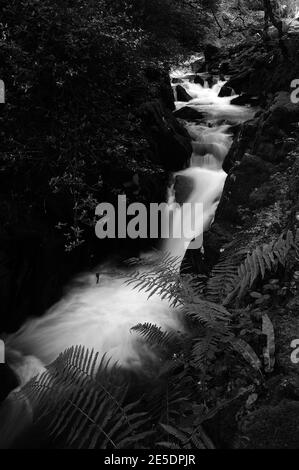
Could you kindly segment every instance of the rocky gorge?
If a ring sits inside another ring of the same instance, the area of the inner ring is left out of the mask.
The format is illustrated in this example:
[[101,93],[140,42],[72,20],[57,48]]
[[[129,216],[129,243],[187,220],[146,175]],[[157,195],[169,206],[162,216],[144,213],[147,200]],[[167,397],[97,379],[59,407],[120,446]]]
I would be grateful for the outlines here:
[[[45,118],[45,129],[38,127],[43,147],[30,154],[35,130],[34,126],[26,128],[26,136],[16,133],[6,141],[5,164],[1,172],[0,289],[0,334],[8,344],[11,364],[0,364],[0,401],[6,414],[5,403],[10,404],[10,392],[44,370],[55,376],[55,357],[76,341],[78,348],[83,331],[87,346],[105,354],[107,343],[115,360],[126,358],[134,378],[133,390],[128,386],[129,398],[140,392],[140,402],[150,416],[148,427],[159,436],[153,441],[140,441],[147,449],[153,442],[159,447],[165,436],[175,446],[182,435],[164,425],[165,420],[173,420],[183,434],[199,430],[199,441],[190,443],[201,448],[257,449],[298,448],[299,402],[299,374],[293,344],[299,337],[298,305],[299,301],[298,231],[299,227],[299,105],[292,100],[293,80],[299,78],[298,37],[296,27],[281,40],[266,40],[257,36],[227,47],[206,43],[202,52],[185,62],[182,58],[168,65],[142,58],[132,70],[130,60],[125,65],[129,82],[119,81],[119,88],[112,88],[117,105],[109,97],[93,102],[93,90],[101,69],[101,64],[89,69],[94,81],[89,99],[92,115],[89,121],[78,103],[69,105],[67,97],[58,115],[66,121],[73,114],[80,124],[80,139],[76,140],[77,123],[69,136],[65,127],[52,122],[52,134],[46,137],[50,117],[39,109],[36,119]],[[141,267],[140,284],[148,268],[140,253],[157,248],[158,244],[150,240],[97,240],[94,231],[96,202],[105,200],[115,204],[119,194],[126,194],[129,202],[162,203],[170,195],[180,206],[198,192],[209,207],[202,247],[197,250],[188,250],[177,272],[170,264],[170,272],[155,260],[163,284],[162,300],[152,299],[152,304],[119,283],[128,258]],[[138,368],[141,360],[127,338],[123,350],[121,335],[136,328],[140,330],[151,346],[156,344],[159,367],[165,363],[166,377],[158,368],[149,376]],[[196,289],[195,304],[189,290],[183,300],[193,313],[182,322],[175,317],[173,304],[165,308],[164,299],[185,290],[184,276],[191,277]],[[30,115],[22,112],[12,121],[13,102],[4,111],[5,119],[17,128]],[[11,158],[9,142],[19,143],[20,159]],[[75,72],[70,79],[75,91],[80,89]],[[70,362],[83,358],[84,354],[77,349]],[[163,409],[165,383],[167,390],[167,413]],[[157,399],[162,408],[161,417],[153,405]],[[43,103],[42,89],[37,88],[37,95]],[[174,391],[173,403],[168,396],[172,386]],[[85,162],[81,157],[88,148],[89,155]],[[185,438],[178,444],[188,449]],[[167,414],[174,404],[174,417]],[[214,178],[219,187],[213,190]],[[64,288],[76,276],[69,288]],[[240,276],[241,286],[235,284]]]

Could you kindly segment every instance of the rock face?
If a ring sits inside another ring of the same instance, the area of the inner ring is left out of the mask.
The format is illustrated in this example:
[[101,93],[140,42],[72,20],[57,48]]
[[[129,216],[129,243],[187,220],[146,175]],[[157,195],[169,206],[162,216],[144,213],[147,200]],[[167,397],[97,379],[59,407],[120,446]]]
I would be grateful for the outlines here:
[[256,114],[255,118],[244,123],[239,130],[224,164],[225,171],[229,171],[234,163],[240,161],[246,153],[258,156],[265,161],[273,163],[278,163],[282,161],[284,157],[295,145],[296,124],[299,120],[299,106],[291,103],[289,92],[278,92],[274,97],[268,108]]
[[174,116],[180,119],[192,121],[198,120],[204,118],[204,114],[191,107],[187,106],[186,106],[174,112]]
[[192,149],[191,140],[185,128],[178,122],[174,116],[159,100],[144,104],[140,109],[140,114],[145,132],[149,141],[153,160],[160,163],[168,170],[173,171],[177,171],[185,167],[192,154]]
[[192,98],[187,92],[183,86],[179,85],[176,86],[177,100],[180,101],[184,102],[188,102],[193,99]]
[[275,93],[282,90],[288,90],[290,86],[291,81],[299,76],[298,43],[298,39],[287,37],[284,41],[284,50],[274,45],[267,45],[263,42],[254,43],[251,47],[244,48],[238,51],[238,48],[232,49],[230,53],[230,69],[229,74],[232,76],[227,85],[232,87],[238,93],[245,92],[252,96],[261,96],[270,93]]
[[235,164],[230,173],[225,186],[223,195],[218,210],[218,217],[226,222],[239,223],[240,215],[238,211],[240,205],[249,207],[249,200],[252,192],[263,183],[269,179],[272,168],[270,164],[268,164],[259,157],[249,154],[245,154],[239,163]]

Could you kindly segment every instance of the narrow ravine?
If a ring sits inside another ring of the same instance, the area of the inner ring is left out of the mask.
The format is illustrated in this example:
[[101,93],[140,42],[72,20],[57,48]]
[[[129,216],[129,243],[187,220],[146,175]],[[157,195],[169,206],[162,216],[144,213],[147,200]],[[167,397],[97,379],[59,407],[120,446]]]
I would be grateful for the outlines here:
[[[119,267],[111,265],[102,265],[90,273],[83,273],[75,279],[63,298],[41,317],[28,320],[19,331],[7,338],[7,361],[17,376],[21,386],[41,371],[62,352],[73,345],[81,345],[99,352],[101,356],[106,354],[121,365],[130,368],[142,367],[142,359],[147,352],[130,330],[135,324],[148,322],[167,329],[181,330],[183,326],[175,310],[169,306],[167,301],[155,296],[148,299],[147,294],[131,288],[124,283],[124,275],[128,274],[126,267],[121,273]],[[221,167],[234,139],[229,126],[244,122],[252,116],[253,112],[250,108],[230,105],[232,97],[218,97],[219,91],[225,83],[215,76],[214,83],[210,89],[204,73],[200,77],[204,84],[194,83],[194,75],[187,74],[184,69],[172,71],[172,81],[180,84],[191,97],[189,102],[176,102],[176,111],[186,108],[197,111],[200,119],[183,120],[192,140],[193,152],[189,167],[173,175],[174,184],[169,188],[169,210],[174,212],[174,221],[182,208],[177,203],[188,202],[193,204],[203,203],[203,225],[198,223],[195,215],[196,237],[202,238],[202,231],[208,230],[214,219],[216,210],[220,200],[227,175]],[[183,260],[187,247],[194,237],[189,238],[169,239],[163,243],[162,250]],[[100,273],[100,283],[96,282],[95,272]],[[177,85],[173,82],[174,92]]]
[[[126,366],[139,364],[140,356],[134,344],[134,338],[129,329],[138,323],[150,322],[163,327],[180,329],[180,324],[174,312],[166,302],[155,296],[148,300],[146,294],[133,290],[124,284],[123,277],[124,272],[119,276],[116,268],[111,265],[99,266],[94,273],[82,274],[75,280],[62,300],[55,305],[40,318],[28,320],[19,331],[9,337],[7,341],[7,358],[10,365],[16,373],[22,384],[36,374],[36,370],[50,363],[63,351],[70,346],[80,344],[98,351],[102,354],[107,353],[114,360]],[[189,187],[189,194],[183,202],[194,204],[198,202],[203,203],[203,230],[207,230],[213,221],[227,175],[221,167],[232,143],[232,136],[229,125],[246,121],[253,113],[252,109],[229,104],[233,97],[218,98],[218,94],[224,83],[215,78],[215,83],[210,89],[203,73],[204,86],[194,83],[194,76],[186,75],[184,70],[172,71],[172,78],[179,79],[186,90],[193,97],[189,103],[176,102],[177,109],[187,106],[204,114],[204,118],[194,122],[184,121],[193,142],[193,154],[188,168],[177,173],[175,177]],[[163,250],[183,259],[187,247],[191,239],[168,239],[163,245]],[[179,184],[177,189],[170,187],[169,210],[180,194]],[[198,224],[196,236],[201,237],[202,227]],[[96,271],[100,273],[100,283],[96,284]],[[175,205],[174,218],[179,209]]]

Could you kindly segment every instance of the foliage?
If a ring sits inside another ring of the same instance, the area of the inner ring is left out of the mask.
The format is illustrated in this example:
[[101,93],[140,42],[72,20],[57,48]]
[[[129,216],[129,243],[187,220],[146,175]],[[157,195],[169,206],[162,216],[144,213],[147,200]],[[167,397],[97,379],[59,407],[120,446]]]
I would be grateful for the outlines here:
[[53,363],[48,366],[43,374],[27,383],[20,392],[16,392],[14,399],[25,399],[29,401],[34,411],[35,421],[42,421],[46,427],[49,434],[61,439],[68,447],[81,448],[107,448],[118,449],[130,447],[143,440],[151,432],[146,429],[148,419],[146,413],[136,411],[139,403],[125,403],[128,389],[128,385],[116,365],[110,365],[108,360],[104,357],[99,361],[98,354],[80,347],[73,347],[61,354]]
[[152,346],[162,346],[179,355],[179,346],[184,344],[184,358],[205,376],[214,368],[216,359],[226,354],[230,355],[232,351],[238,352],[257,372],[261,372],[261,361],[254,350],[244,337],[251,336],[253,332],[257,331],[267,337],[267,345],[264,352],[267,372],[273,370],[275,345],[274,334],[270,317],[263,315],[259,329],[249,321],[249,328],[245,326],[243,315],[248,318],[248,312],[244,309],[241,313],[238,309],[240,301],[250,294],[250,298],[254,298],[257,306],[262,304],[263,295],[252,291],[253,286],[266,280],[266,275],[270,276],[277,273],[279,266],[284,267],[288,261],[298,249],[297,240],[299,235],[293,236],[293,232],[289,231],[270,243],[250,250],[239,247],[238,240],[231,244],[223,252],[219,261],[212,270],[210,277],[204,281],[200,279],[200,289],[194,287],[198,287],[193,275],[184,273],[178,274],[177,261],[168,255],[161,258],[161,262],[153,269],[141,273],[136,271],[128,282],[147,292],[149,297],[154,294],[159,294],[173,306],[181,307],[189,333],[189,337],[181,338],[172,332],[163,332],[153,324],[138,325],[136,329],[148,342]]
[[[275,338],[273,325],[269,316],[264,313],[256,323],[250,319],[250,307],[255,312],[255,304],[250,305],[251,299],[258,300],[262,294],[252,290],[253,282],[244,282],[244,278],[254,281],[255,290],[271,285],[268,276],[277,275],[277,266],[286,264],[298,249],[298,233],[295,238],[290,231],[266,246],[251,249],[244,261],[245,251],[238,249],[238,243],[230,244],[220,260],[221,269],[213,269],[213,277],[223,277],[225,255],[237,253],[230,265],[236,264],[236,282],[238,275],[243,296],[248,295],[247,305],[237,309],[238,298],[230,297],[229,310],[224,306],[225,292],[220,295],[222,302],[215,303],[206,298],[210,279],[206,279],[206,287],[202,289],[203,279],[192,284],[193,274],[178,272],[178,260],[167,254],[160,259],[160,264],[142,273],[136,271],[128,282],[148,292],[149,296],[159,294],[182,311],[185,319],[183,331],[163,330],[153,324],[137,324],[133,329],[154,353],[156,360],[147,375],[138,370],[134,373],[132,385],[127,371],[111,363],[104,357],[100,359],[98,354],[78,346],[65,351],[54,363],[48,366],[45,373],[29,382],[15,395],[15,399],[25,399],[30,402],[34,412],[35,422],[40,423],[54,440],[55,446],[78,448],[115,448],[212,449],[216,447],[206,432],[205,423],[238,400],[257,396],[257,387],[262,386],[264,373],[272,373],[275,363]],[[256,349],[257,342],[252,340],[263,336],[266,340],[263,349]],[[217,284],[213,282],[213,293]]]
[[47,229],[57,227],[65,238],[66,248],[70,250],[83,243],[94,225],[94,212],[97,201],[114,200],[117,195],[126,191],[129,198],[133,197],[125,186],[135,173],[149,175],[163,171],[159,165],[152,162],[148,143],[140,122],[138,108],[144,101],[159,97],[160,89],[167,80],[169,62],[185,51],[185,47],[197,47],[203,33],[187,1],[185,6],[178,2],[171,9],[169,0],[150,2],[94,0],[65,1],[3,0],[0,28],[0,76],[6,87],[6,101],[1,117],[2,150],[0,155],[3,167],[0,180],[8,211],[3,216],[2,229],[9,230],[12,224],[21,225],[29,231],[35,223],[39,231],[41,222]]

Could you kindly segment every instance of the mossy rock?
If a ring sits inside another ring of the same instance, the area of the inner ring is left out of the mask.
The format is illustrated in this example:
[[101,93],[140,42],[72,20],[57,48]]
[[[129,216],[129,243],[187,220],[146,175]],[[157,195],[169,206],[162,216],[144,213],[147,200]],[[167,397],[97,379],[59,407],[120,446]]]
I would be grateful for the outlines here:
[[240,440],[239,447],[250,449],[299,449],[299,402],[295,401],[285,401],[276,406],[266,406],[261,408],[252,414],[248,423],[245,427],[245,431]]

